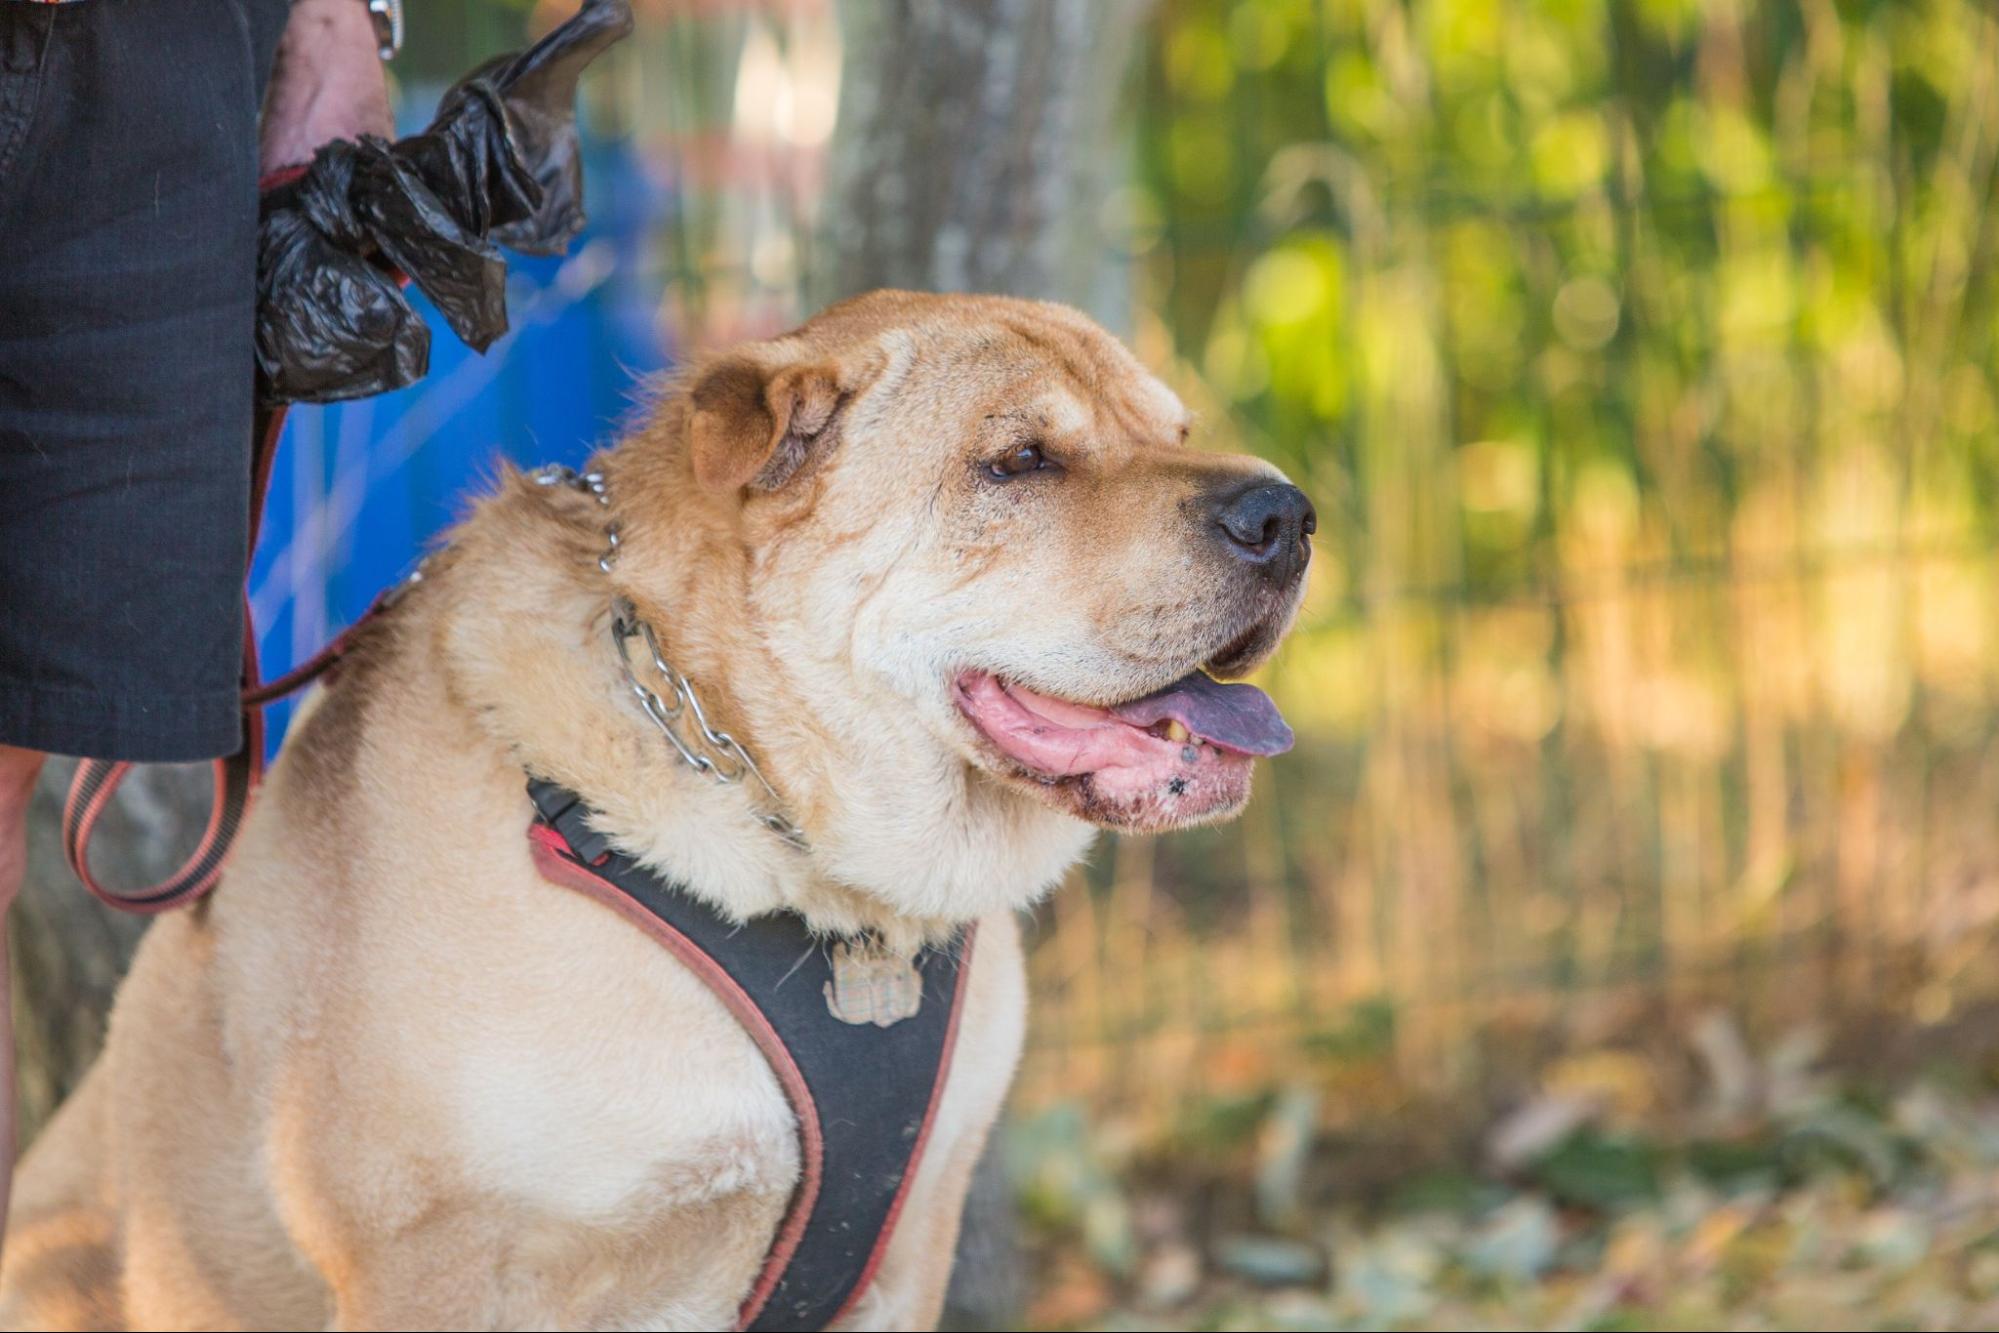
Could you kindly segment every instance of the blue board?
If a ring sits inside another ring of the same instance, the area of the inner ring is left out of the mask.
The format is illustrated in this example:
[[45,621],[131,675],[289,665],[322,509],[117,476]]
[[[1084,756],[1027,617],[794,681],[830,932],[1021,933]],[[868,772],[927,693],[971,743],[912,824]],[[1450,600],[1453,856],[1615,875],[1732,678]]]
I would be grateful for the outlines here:
[[[305,658],[365,610],[380,589],[405,574],[436,534],[462,513],[469,498],[489,482],[498,462],[579,464],[597,446],[614,438],[647,379],[670,363],[659,333],[661,277],[649,259],[651,238],[668,202],[627,143],[592,143],[585,154],[590,224],[566,256],[550,260],[510,256],[510,331],[481,357],[463,346],[416,292],[412,299],[432,330],[431,368],[426,379],[398,393],[360,402],[293,408],[276,463],[250,583],[265,677],[272,677]],[[288,700],[269,711],[269,746],[274,753],[294,705]]]

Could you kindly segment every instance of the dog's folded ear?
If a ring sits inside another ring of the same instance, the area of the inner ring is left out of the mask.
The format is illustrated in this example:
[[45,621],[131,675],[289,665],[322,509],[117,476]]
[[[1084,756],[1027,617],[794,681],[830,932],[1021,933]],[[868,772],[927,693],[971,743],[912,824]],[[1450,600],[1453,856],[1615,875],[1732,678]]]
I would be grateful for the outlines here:
[[690,394],[689,435],[695,478],[704,488],[731,492],[747,485],[761,491],[776,491],[828,452],[837,440],[842,411],[858,385],[851,374],[832,361],[772,367],[740,352],[714,363],[697,377]]

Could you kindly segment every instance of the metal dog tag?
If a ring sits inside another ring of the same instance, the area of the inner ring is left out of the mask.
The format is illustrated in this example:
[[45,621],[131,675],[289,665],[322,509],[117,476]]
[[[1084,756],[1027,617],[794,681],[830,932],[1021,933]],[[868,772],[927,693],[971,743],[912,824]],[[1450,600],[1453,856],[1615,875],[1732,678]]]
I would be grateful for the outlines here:
[[823,989],[829,1013],[838,1020],[851,1025],[873,1024],[884,1029],[918,1013],[922,1000],[922,980],[912,958],[890,954],[870,942],[836,942],[831,956],[833,976]]

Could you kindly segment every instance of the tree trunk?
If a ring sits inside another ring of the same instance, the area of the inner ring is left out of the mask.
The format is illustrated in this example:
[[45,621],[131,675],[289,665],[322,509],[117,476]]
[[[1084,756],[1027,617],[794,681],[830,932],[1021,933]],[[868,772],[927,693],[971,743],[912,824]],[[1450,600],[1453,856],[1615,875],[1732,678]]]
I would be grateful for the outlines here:
[[[1129,145],[1116,120],[1132,36],[1148,0],[867,0],[841,7],[844,65],[821,239],[809,269],[813,307],[878,287],[998,293],[1063,301],[1081,307],[1115,331],[1126,331],[1130,316],[1129,266],[1107,232],[1100,205],[1128,175]],[[947,1328],[1018,1328],[1025,1286],[1017,1224],[997,1134],[977,1172],[967,1206],[944,1320]]]
[[877,287],[989,292],[1066,301],[1120,330],[1129,320],[1128,266],[1107,238],[1099,205],[1128,172],[1128,142],[1117,126],[1123,72],[1144,0],[866,0],[840,9],[845,58],[820,245],[810,280],[814,306]]

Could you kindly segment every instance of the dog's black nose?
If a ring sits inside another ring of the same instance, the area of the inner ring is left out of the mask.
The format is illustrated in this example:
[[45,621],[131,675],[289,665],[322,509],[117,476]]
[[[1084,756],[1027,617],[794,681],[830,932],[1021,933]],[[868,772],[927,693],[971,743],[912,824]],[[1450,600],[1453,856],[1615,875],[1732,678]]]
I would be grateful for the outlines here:
[[1213,520],[1235,556],[1257,567],[1264,577],[1278,584],[1289,583],[1301,573],[1310,557],[1309,537],[1316,529],[1316,513],[1307,496],[1297,487],[1283,482],[1258,482],[1218,501]]

